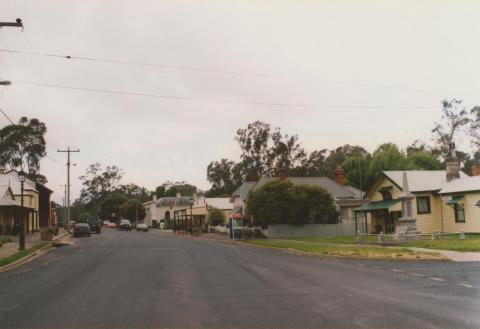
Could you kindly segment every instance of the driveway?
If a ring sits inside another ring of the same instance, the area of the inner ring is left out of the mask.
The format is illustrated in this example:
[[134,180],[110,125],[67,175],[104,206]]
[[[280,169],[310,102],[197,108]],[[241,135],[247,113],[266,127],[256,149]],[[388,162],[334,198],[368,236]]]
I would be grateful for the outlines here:
[[126,328],[130,329],[143,328],[480,328],[480,264],[473,262],[396,262],[347,260],[293,255],[285,252],[240,245],[176,237],[160,236],[153,233],[127,232],[105,229],[101,235],[74,239],[75,244],[57,249],[13,271],[0,274],[0,328]]

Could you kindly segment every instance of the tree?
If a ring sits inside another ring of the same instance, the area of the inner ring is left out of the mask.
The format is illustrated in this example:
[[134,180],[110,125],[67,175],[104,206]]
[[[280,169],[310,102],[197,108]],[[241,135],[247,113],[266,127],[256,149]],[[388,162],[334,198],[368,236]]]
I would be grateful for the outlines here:
[[26,117],[22,117],[17,124],[8,125],[0,130],[0,165],[7,170],[25,171],[32,179],[42,183],[46,183],[46,177],[40,174],[40,162],[42,158],[46,156],[46,143],[44,137],[47,131],[46,125],[42,122],[35,118],[29,119]]
[[247,128],[237,130],[235,139],[240,147],[243,173],[243,177],[248,181],[256,181],[262,177],[275,175],[278,168],[283,168],[288,173],[304,161],[306,154],[298,140],[298,136],[294,135],[290,136],[286,134],[282,134],[279,127],[272,128],[270,124],[259,121],[256,121],[247,125]]
[[166,181],[155,189],[155,193],[159,198],[164,197],[175,197],[179,192],[183,196],[193,196],[193,195],[201,192],[196,186],[186,183],[185,181],[175,182]]
[[332,197],[327,191],[320,187],[304,185],[294,185],[290,182],[285,180],[274,180],[257,189],[250,192],[247,201],[247,213],[252,216],[254,222],[264,228],[274,224],[303,225],[310,223],[328,223],[336,220],[337,213]]
[[367,190],[367,187],[372,180],[370,174],[368,170],[371,160],[371,156],[365,157],[359,155],[349,157],[345,160],[342,167],[345,173],[345,184],[348,185],[353,186],[363,191]]
[[143,202],[147,202],[150,198],[150,192],[145,188],[132,183],[124,185],[119,185],[115,190],[116,192],[121,193],[128,197],[130,199],[135,199],[143,203]]
[[374,182],[379,178],[383,171],[390,170],[405,170],[407,166],[407,161],[406,157],[399,149],[396,144],[390,143],[384,143],[377,148],[374,152],[371,160],[369,164],[368,173],[369,180],[366,185],[367,190],[371,187]]
[[431,153],[426,151],[413,151],[411,148],[410,151],[407,155],[407,164],[406,166],[407,170],[440,170],[444,167],[442,163],[438,159],[438,158]]
[[476,152],[480,151],[480,106],[475,106],[471,111],[473,118],[471,121],[471,124],[469,129],[469,133],[472,138],[472,144],[477,148]]
[[230,196],[233,191],[242,183],[241,176],[236,174],[235,170],[239,168],[235,162],[224,158],[219,161],[214,161],[209,164],[207,168],[207,177],[208,181],[212,184],[211,189],[207,193],[208,197]]
[[138,218],[139,220],[143,220],[145,217],[145,210],[142,204],[142,203],[135,199],[130,199],[126,201],[119,205],[119,213],[121,217],[129,219],[134,221]]
[[102,200],[108,192],[114,191],[117,187],[123,175],[123,170],[116,166],[108,166],[103,170],[100,163],[96,163],[88,166],[85,172],[85,174],[79,177],[84,187],[81,189],[80,198],[89,208],[94,208],[98,209]]
[[221,210],[217,208],[213,207],[212,207],[208,209],[208,213],[207,218],[208,222],[213,226],[223,225],[225,223],[226,219],[225,213]]
[[334,176],[334,172],[337,168],[342,167],[344,163],[348,158],[355,157],[360,157],[365,158],[371,155],[362,147],[358,145],[353,145],[345,144],[345,145],[338,147],[330,152],[328,156],[325,160],[325,176],[333,178]]
[[120,206],[125,203],[129,199],[124,195],[117,192],[111,192],[106,194],[104,198],[102,198],[99,208],[99,217],[103,219],[114,220],[118,220],[121,215],[120,210]]
[[432,129],[433,137],[435,144],[434,153],[446,160],[450,155],[458,134],[462,131],[462,130],[471,120],[468,116],[467,110],[461,106],[463,100],[454,99],[450,100],[442,100],[442,113],[441,122],[435,123],[435,127]]

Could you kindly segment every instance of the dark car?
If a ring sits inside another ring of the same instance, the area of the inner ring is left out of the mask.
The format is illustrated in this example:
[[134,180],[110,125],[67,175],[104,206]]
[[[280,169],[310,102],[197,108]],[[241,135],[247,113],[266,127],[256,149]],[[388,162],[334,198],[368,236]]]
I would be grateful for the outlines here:
[[100,219],[88,219],[87,222],[90,228],[90,231],[99,234],[101,233],[101,229],[102,223]]
[[90,229],[90,227],[88,223],[77,223],[74,228],[73,231],[73,237],[84,236],[91,236]]
[[119,224],[118,228],[121,232],[123,230],[131,231],[132,227],[131,222],[127,219],[121,219]]

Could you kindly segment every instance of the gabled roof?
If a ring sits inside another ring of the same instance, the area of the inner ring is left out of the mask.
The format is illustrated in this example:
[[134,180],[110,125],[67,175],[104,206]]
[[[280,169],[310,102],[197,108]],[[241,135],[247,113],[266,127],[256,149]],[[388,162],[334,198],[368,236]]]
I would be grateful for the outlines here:
[[239,196],[242,200],[246,200],[248,195],[248,192],[258,183],[256,182],[245,182],[232,193],[232,197]]
[[[17,195],[21,194],[21,184],[18,177],[18,173],[14,171],[11,171],[4,174],[0,174],[0,185],[5,186],[10,186],[12,190],[13,194]],[[24,183],[24,190],[29,190],[33,191],[38,192],[36,189],[36,183],[32,180],[27,177]]]
[[[289,181],[295,185],[308,185],[321,187],[331,194],[333,198],[338,199],[351,199],[355,198],[355,193],[344,186],[340,185],[331,179],[327,177],[288,177],[285,179]],[[231,196],[240,196],[242,200],[246,200],[249,190],[256,189],[266,184],[266,183],[278,179],[275,177],[269,177],[267,178],[263,178],[256,182],[246,182],[241,185]]]
[[[384,171],[383,174],[391,181],[402,191],[402,183],[403,173],[406,172],[409,186],[410,188],[410,192],[417,192],[438,191],[442,189],[446,181],[446,170],[409,170],[405,171]],[[465,178],[470,177],[462,172],[460,172],[460,177]]]
[[230,198],[205,198],[205,204],[208,206],[224,210],[231,210],[233,207],[233,203],[230,202]]
[[439,194],[449,194],[454,193],[467,192],[480,191],[480,176],[474,176],[472,177],[466,177],[458,179],[453,180],[444,184],[444,187],[440,190]]

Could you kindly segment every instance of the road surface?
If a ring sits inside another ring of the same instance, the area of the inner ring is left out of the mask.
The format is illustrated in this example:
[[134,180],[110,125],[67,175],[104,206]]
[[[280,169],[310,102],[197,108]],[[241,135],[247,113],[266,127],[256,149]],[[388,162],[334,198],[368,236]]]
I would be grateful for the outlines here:
[[0,274],[0,329],[29,328],[93,329],[98,328],[126,329],[147,328],[480,328],[480,263],[367,261],[301,256],[280,251],[240,245],[161,235],[157,233],[125,232],[105,228],[102,235],[94,235],[90,238],[74,238],[75,244],[57,249],[14,270]]

